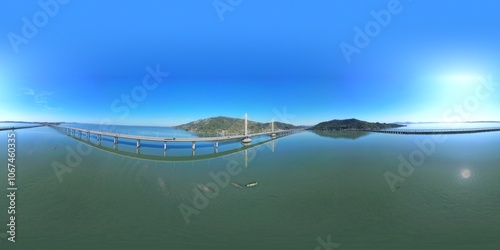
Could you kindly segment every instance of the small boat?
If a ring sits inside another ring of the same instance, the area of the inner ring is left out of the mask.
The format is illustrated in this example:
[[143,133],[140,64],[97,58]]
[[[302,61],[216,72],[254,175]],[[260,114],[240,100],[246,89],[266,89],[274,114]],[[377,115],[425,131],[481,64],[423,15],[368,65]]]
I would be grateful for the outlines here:
[[259,183],[255,182],[251,182],[253,183],[249,183],[244,186],[248,187],[253,187],[257,185]]
[[239,188],[252,187],[256,186],[258,184],[257,182],[253,182],[246,184],[242,185],[237,183],[232,182],[234,183],[231,183],[233,186]]
[[253,140],[249,137],[247,137],[243,139],[242,142],[243,143],[251,143],[252,141]]

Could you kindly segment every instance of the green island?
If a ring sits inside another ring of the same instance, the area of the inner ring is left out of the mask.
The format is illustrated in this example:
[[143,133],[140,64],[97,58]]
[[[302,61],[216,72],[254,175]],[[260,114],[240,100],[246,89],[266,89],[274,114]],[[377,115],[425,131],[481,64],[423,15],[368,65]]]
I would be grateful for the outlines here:
[[[403,125],[391,123],[368,122],[355,119],[347,119],[343,120],[334,120],[323,122],[311,127],[300,126],[279,122],[274,122],[274,130],[305,129],[317,131],[366,131],[402,127],[406,125]],[[242,134],[244,131],[244,119],[233,118],[221,116],[203,119],[202,119],[173,127],[179,129],[191,132],[197,133],[201,135],[227,135]],[[272,127],[271,123],[262,123],[248,120],[248,133],[250,134],[271,131]]]
[[[221,135],[231,135],[240,134],[244,133],[244,119],[233,118],[221,116],[203,119],[176,126],[174,128],[197,133],[201,135],[207,134],[214,135],[214,134]],[[255,133],[268,132],[272,130],[272,125],[270,122],[266,123],[262,123],[248,120],[248,133],[251,134]],[[285,130],[305,128],[304,126],[297,126],[290,124],[279,122],[274,122],[274,130]]]
[[352,131],[365,131],[385,129],[403,127],[406,125],[402,125],[393,123],[383,123],[375,122],[375,123],[363,121],[352,118],[353,119],[334,120],[323,122],[309,128],[309,130],[320,131],[343,131],[347,130]]

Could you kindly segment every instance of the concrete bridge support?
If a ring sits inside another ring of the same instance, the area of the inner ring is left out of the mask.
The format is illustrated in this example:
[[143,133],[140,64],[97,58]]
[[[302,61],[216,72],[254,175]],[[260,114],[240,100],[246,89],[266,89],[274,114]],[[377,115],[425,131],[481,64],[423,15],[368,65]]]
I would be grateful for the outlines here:
[[284,136],[284,135],[296,133],[296,131],[285,131],[287,130],[279,131],[265,132],[253,134],[248,134],[248,129],[246,135],[225,136],[221,136],[212,138],[183,138],[176,140],[176,138],[167,138],[153,137],[134,135],[111,133],[106,132],[60,126],[51,126],[68,135],[82,138],[85,132],[88,143],[92,143],[91,138],[92,133],[96,135],[97,142],[95,143],[101,147],[102,139],[102,135],[113,139],[113,148],[117,149],[118,142],[119,138],[126,139],[136,140],[136,147],[139,153],[140,144],[141,140],[152,141],[159,142],[159,143],[163,142],[164,154],[166,157],[167,146],[167,142],[184,142],[182,143],[192,142],[192,153],[194,156],[196,149],[196,142],[200,141],[206,143],[213,142],[214,152],[218,154],[219,144],[220,141],[232,141],[237,140],[243,138],[249,138],[253,136],[257,136],[270,135],[274,133],[277,136]]

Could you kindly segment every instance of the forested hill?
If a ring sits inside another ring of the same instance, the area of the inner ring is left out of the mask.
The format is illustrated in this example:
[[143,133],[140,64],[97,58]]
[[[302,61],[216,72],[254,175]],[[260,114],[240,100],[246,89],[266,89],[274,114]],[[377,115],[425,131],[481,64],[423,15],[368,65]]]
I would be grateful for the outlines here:
[[402,127],[406,125],[386,123],[378,123],[380,122],[373,123],[359,120],[355,119],[346,119],[344,120],[333,120],[320,123],[308,129],[311,130],[324,131],[353,130],[375,130],[393,128]]
[[[175,128],[184,130],[192,132],[204,133],[217,134],[244,134],[244,119],[240,119],[221,116],[218,117],[208,118],[195,121],[185,124],[175,126]],[[271,131],[271,123],[261,123],[248,120],[248,134],[259,133],[265,131]],[[299,127],[295,125],[278,122],[274,122],[274,130],[285,130],[299,128]]]

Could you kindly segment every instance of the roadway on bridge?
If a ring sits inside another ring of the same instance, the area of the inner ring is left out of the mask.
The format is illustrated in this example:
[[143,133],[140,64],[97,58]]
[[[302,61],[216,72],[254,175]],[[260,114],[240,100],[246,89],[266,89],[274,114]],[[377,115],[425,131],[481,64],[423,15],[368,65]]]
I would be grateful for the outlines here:
[[208,142],[221,141],[242,139],[248,137],[250,137],[266,135],[286,133],[295,131],[297,130],[283,130],[272,132],[265,132],[246,135],[223,136],[215,137],[208,137],[178,138],[174,138],[156,137],[135,135],[114,133],[83,129],[64,126],[60,126],[52,125],[51,127],[59,128],[77,131],[85,133],[106,136],[118,138],[131,139],[139,140],[144,141],[172,142]]

